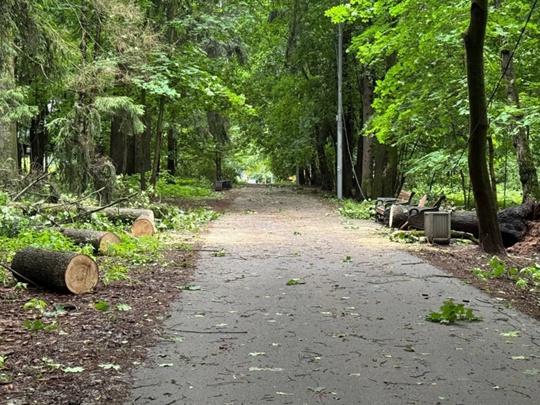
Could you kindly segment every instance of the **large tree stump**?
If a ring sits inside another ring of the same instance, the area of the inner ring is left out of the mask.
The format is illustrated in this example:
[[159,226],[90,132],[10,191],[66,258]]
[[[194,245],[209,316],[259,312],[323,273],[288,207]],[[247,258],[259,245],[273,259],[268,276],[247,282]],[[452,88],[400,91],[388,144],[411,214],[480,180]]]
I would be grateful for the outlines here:
[[20,281],[26,282],[30,281],[39,286],[61,292],[70,292],[76,294],[86,293],[96,286],[99,280],[99,272],[97,264],[93,259],[86,255],[69,252],[50,251],[32,248],[25,248],[16,253],[10,267],[14,270],[14,276]]
[[133,222],[131,230],[133,235],[137,237],[142,236],[152,236],[156,232],[154,220],[154,215],[152,210],[144,210],[144,212],[141,212],[137,219]]
[[94,248],[95,251],[103,254],[107,253],[110,246],[113,245],[120,244],[120,238],[115,233],[91,230],[68,228],[61,229],[61,233],[78,244],[91,244]]
[[409,206],[395,204],[390,207],[389,220],[389,228],[400,228],[407,222],[409,210]]

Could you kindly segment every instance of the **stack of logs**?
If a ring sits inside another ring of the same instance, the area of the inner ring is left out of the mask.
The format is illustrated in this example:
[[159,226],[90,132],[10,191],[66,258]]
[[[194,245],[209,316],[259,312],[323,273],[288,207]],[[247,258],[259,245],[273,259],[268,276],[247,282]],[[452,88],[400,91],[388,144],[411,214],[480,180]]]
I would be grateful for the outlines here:
[[[16,253],[11,264],[11,270],[18,281],[29,283],[35,286],[42,287],[64,293],[82,294],[91,291],[97,284],[99,280],[99,271],[97,263],[87,255],[70,252],[64,252],[30,248],[25,248]],[[152,236],[156,231],[154,220],[154,214],[152,210],[148,210],[121,208],[108,208],[100,211],[108,216],[120,218],[124,221],[132,221],[131,232],[135,237],[144,236]],[[120,244],[120,239],[115,233],[71,228],[63,228],[59,231],[65,236],[78,244],[91,244],[96,253],[107,254],[110,250],[112,245]]]

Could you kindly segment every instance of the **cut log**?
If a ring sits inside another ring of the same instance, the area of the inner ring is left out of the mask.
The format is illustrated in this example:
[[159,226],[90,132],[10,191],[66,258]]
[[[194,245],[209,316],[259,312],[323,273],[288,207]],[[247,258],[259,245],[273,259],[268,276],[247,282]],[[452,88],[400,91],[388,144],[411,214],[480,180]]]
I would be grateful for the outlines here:
[[94,248],[95,252],[106,254],[108,251],[110,246],[120,244],[120,238],[115,234],[116,233],[81,229],[65,228],[61,229],[61,233],[78,244],[91,244]]
[[390,207],[389,220],[389,228],[399,228],[407,222],[408,217],[409,207],[405,205],[394,204]]
[[[37,285],[60,292],[70,292],[76,294],[86,293],[93,289],[97,284],[99,279],[99,272],[97,264],[93,259],[86,255],[69,252],[50,251],[46,250],[31,248],[25,248],[16,253],[11,264],[15,278],[24,282],[29,280]],[[24,277],[25,279],[20,278],[19,275]]]
[[154,216],[153,211],[149,210],[144,210],[146,211],[141,213],[133,223],[131,229],[133,235],[137,237],[142,236],[152,236],[156,232],[154,220]]
[[[152,210],[145,209],[110,207],[105,208],[92,206],[82,206],[74,204],[44,204],[29,206],[19,203],[11,203],[8,205],[21,209],[26,215],[34,215],[41,212],[49,212],[54,213],[66,211],[72,213],[77,217],[90,215],[90,213],[96,212],[104,215],[109,218],[115,219],[119,219],[124,222],[131,223],[137,219],[141,214]],[[160,217],[159,212],[154,216],[158,218]]]
[[[513,206],[498,212],[498,217],[504,246],[509,247],[522,240],[527,230],[527,221],[535,219],[535,213],[537,210],[537,202],[529,201],[521,205]],[[467,232],[472,234],[476,237],[479,237],[477,216],[475,211],[456,211],[452,213],[451,226],[452,230]]]

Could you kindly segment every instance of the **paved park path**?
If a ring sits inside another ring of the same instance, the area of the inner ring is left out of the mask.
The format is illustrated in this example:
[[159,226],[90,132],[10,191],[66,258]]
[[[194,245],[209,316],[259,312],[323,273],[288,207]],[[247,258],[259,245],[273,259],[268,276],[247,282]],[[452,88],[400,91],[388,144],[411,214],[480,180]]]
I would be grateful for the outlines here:
[[[442,272],[377,235],[378,226],[368,221],[345,220],[318,196],[298,193],[289,188],[246,188],[232,189],[234,201],[227,214],[210,226],[197,267],[192,291],[184,291],[165,325],[164,338],[151,352],[148,361],[133,372],[134,386],[129,404],[241,405],[254,404],[337,404],[350,405],[431,404],[512,405],[540,403],[540,324]],[[425,321],[426,314],[436,311],[449,297],[472,308],[484,321],[446,326]],[[297,285],[286,285],[292,279],[298,279]]]

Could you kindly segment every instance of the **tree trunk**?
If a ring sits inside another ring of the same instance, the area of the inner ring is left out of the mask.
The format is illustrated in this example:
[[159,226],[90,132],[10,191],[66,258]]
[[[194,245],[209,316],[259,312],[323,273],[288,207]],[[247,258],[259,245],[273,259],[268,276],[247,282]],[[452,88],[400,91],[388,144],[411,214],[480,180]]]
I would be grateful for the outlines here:
[[373,181],[372,196],[385,196],[384,183],[384,173],[386,165],[386,145],[380,143],[376,137],[374,140],[374,146],[375,150],[374,157],[374,164]]
[[493,140],[491,136],[487,136],[488,150],[488,168],[490,176],[491,183],[491,187],[496,207],[498,207],[497,196],[497,180],[495,170],[495,153],[494,149]]
[[330,171],[326,155],[326,149],[325,151],[326,144],[328,137],[328,133],[323,125],[316,125],[317,139],[316,146],[318,166],[320,174],[321,186],[322,190],[327,191],[332,191],[334,186],[333,175]]
[[151,185],[155,187],[156,184],[160,166],[161,153],[162,137],[162,130],[163,120],[165,105],[165,96],[160,96],[159,102],[158,119],[156,127],[156,137],[154,154],[154,158],[151,177],[150,181]]
[[357,177],[358,184],[359,184],[361,189],[357,191],[355,196],[357,200],[361,201],[367,198],[365,194],[361,185],[362,180],[363,176],[362,167],[363,161],[362,163],[363,155],[363,137],[361,134],[358,138],[357,143],[356,163],[355,166],[355,174]]
[[[523,116],[521,114],[512,116],[509,130],[513,137],[513,143],[516,151],[518,168],[519,168],[520,181],[522,185],[523,202],[530,198],[540,199],[540,187],[536,167],[530,145],[526,126],[522,122]],[[506,38],[500,37],[501,49],[501,67],[506,89],[507,100],[509,105],[519,110],[521,106],[519,97],[519,93],[516,82],[516,76],[511,53]],[[495,0],[496,7],[499,8],[502,4],[503,0]]]
[[81,245],[88,244],[92,245],[94,247],[94,251],[105,255],[108,252],[111,245],[117,245],[121,242],[119,237],[115,233],[82,229],[68,228],[60,229],[62,234],[76,243]]
[[110,150],[109,155],[113,162],[116,168],[116,174],[121,175],[126,173],[124,154],[125,146],[125,140],[126,134],[121,129],[121,117],[114,116],[111,121],[110,138]]
[[398,187],[399,180],[398,179],[398,152],[397,147],[389,145],[385,145],[386,151],[386,166],[384,171],[383,180],[383,192],[382,196],[392,195],[396,195],[396,191],[401,187]]
[[353,117],[351,113],[348,112],[344,114],[344,123],[343,146],[343,160],[342,165],[343,169],[342,186],[342,194],[343,198],[352,198],[353,176],[353,168],[350,156],[350,149],[353,141],[354,127]]
[[[17,171],[17,163],[18,159],[16,123],[12,122],[3,121],[0,115],[0,167],[4,170],[0,170],[0,181],[7,181],[14,178]],[[14,73],[14,63],[13,58],[7,57],[3,59],[3,64],[0,71],[0,92],[11,90],[15,84]]]
[[141,104],[144,105],[145,112],[144,113],[144,120],[145,128],[142,134],[140,134],[140,141],[137,145],[136,153],[138,165],[137,170],[140,176],[140,183],[142,191],[146,190],[146,179],[145,174],[151,167],[151,158],[150,153],[152,118],[150,107],[146,97],[146,90],[142,89],[141,92]]
[[14,271],[14,276],[20,281],[25,282],[29,281],[43,287],[61,292],[71,292],[75,294],[85,293],[91,291],[97,284],[99,280],[99,271],[96,262],[88,256],[70,252],[49,251],[45,250],[30,248],[25,248],[16,253],[10,266]]
[[174,131],[172,127],[169,127],[167,134],[167,147],[168,151],[167,158],[167,170],[171,176],[175,176],[177,169],[177,142]]
[[[374,150],[375,140],[373,134],[364,134],[363,139],[362,137],[363,143],[362,149],[363,153],[362,158],[362,169],[361,186],[364,193],[367,198],[380,197],[373,195],[373,179],[374,169],[373,165],[374,159]],[[363,108],[362,109],[364,127],[373,114],[374,87],[375,85],[373,78],[371,76],[371,72],[366,69],[363,76],[362,101]]]
[[45,127],[45,122],[48,111],[47,105],[40,109],[40,111],[38,115],[31,120],[29,135],[31,154],[30,158],[31,162],[31,171],[43,172],[45,169],[45,159],[48,142],[48,133]]
[[[536,212],[538,208],[536,203],[531,200],[527,200],[524,204],[507,208],[501,211],[497,214],[500,225],[502,241],[505,247],[509,247],[522,240],[527,230],[527,221],[535,220]],[[477,213],[473,211],[456,211],[452,213],[451,226],[452,230],[470,233],[477,237],[479,234]]]
[[471,182],[476,203],[479,226],[479,238],[481,247],[485,252],[493,254],[501,254],[505,252],[498,221],[496,205],[492,192],[490,179],[486,161],[487,137],[488,124],[487,117],[487,108],[485,96],[484,69],[483,53],[485,32],[488,15],[488,0],[472,0],[470,24],[464,38],[467,58],[467,75],[470,112],[470,133],[468,162]]

